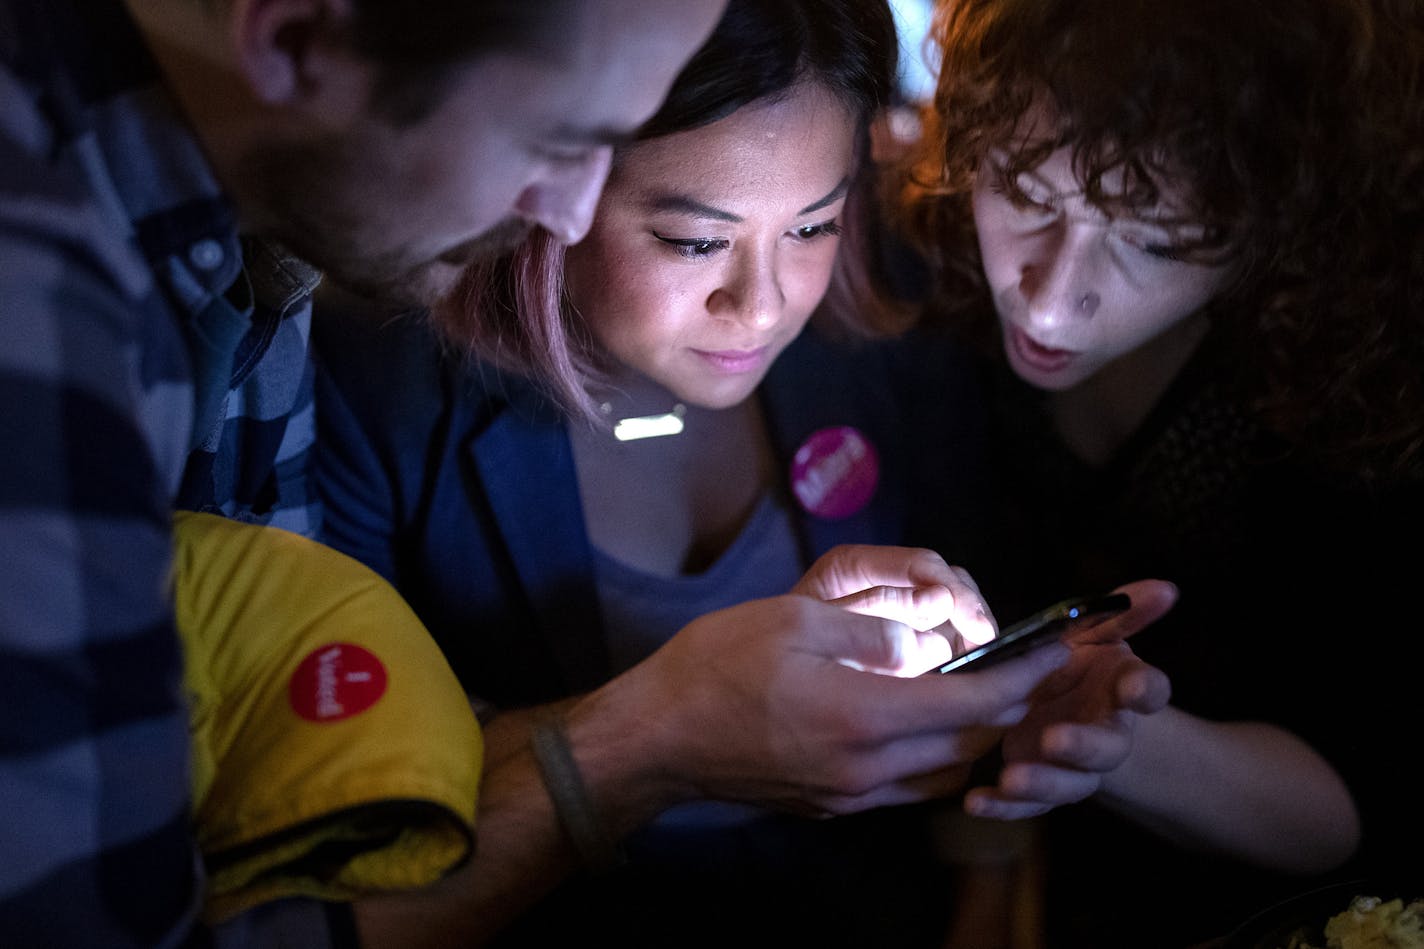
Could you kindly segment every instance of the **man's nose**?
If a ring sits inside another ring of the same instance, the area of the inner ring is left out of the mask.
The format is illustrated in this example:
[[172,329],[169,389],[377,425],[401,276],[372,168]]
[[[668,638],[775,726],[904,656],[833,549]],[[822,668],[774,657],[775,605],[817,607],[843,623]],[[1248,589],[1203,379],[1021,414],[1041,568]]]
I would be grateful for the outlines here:
[[572,166],[551,171],[545,178],[526,187],[516,203],[516,213],[544,228],[559,242],[567,245],[576,243],[588,233],[611,166],[612,147],[602,147],[587,159]]

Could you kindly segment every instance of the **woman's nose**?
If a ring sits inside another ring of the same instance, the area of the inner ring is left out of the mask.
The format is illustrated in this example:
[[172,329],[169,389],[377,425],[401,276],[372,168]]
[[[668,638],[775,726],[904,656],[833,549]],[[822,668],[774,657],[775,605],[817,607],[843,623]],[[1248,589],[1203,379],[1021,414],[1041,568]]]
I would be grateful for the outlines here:
[[1101,304],[1101,296],[1096,288],[1101,240],[1093,233],[1072,233],[1072,228],[1065,228],[1060,239],[1044,242],[1034,256],[1021,267],[1020,290],[1027,304],[1029,321],[1034,325],[1049,328],[1092,318]]
[[756,259],[750,260],[737,267],[732,279],[712,293],[708,308],[715,314],[732,319],[757,329],[767,329],[779,321],[785,305],[785,297],[774,261],[759,254]]

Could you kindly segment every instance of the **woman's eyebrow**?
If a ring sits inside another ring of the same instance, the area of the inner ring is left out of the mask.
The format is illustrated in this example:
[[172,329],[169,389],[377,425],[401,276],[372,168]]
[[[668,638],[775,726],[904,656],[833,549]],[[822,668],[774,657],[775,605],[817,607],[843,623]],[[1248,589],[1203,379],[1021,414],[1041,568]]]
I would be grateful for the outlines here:
[[825,196],[809,205],[798,212],[798,216],[803,216],[825,208],[847,194],[849,187],[849,178],[845,177]]
[[744,219],[730,212],[716,208],[679,193],[662,193],[649,196],[645,204],[650,210],[658,212],[673,212],[733,223],[741,223]]
[[[731,212],[708,205],[684,194],[678,193],[662,193],[649,196],[645,204],[651,211],[681,213],[731,223],[741,223],[743,218]],[[829,193],[799,211],[796,216],[803,216],[825,208],[846,195],[849,188],[849,178],[843,178]]]

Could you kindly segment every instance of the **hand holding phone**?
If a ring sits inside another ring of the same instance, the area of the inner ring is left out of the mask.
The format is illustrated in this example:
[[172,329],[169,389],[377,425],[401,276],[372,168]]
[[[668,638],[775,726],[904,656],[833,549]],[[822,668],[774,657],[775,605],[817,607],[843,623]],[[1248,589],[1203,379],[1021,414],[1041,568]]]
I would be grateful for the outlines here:
[[1126,611],[1131,605],[1130,597],[1120,592],[1101,596],[1072,598],[1052,605],[1005,629],[993,640],[969,650],[926,674],[930,675],[969,670],[978,671],[1003,660],[1017,656],[1034,647],[1057,639],[1088,618],[1102,618]]

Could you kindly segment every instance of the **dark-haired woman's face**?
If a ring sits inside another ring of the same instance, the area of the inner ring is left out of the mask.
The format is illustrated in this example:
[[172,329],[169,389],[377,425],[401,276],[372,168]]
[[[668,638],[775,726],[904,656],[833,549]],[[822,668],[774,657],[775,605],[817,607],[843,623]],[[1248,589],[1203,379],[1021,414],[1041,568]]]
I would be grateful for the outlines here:
[[[980,168],[972,198],[985,275],[1002,325],[1005,350],[1013,370],[1028,383],[1049,390],[1067,390],[1095,375],[1101,368],[1167,332],[1191,333],[1190,319],[1225,286],[1229,267],[1186,260],[1181,249],[1202,236],[1202,225],[1180,211],[1185,196],[1168,181],[1157,181],[1162,197],[1156,206],[1128,214],[1108,214],[1086,200],[1068,148],[1060,148],[1029,173],[1018,176],[1015,189],[1003,186],[1003,153],[991,152]],[[1121,174],[1104,176],[1107,190],[1123,183]]]
[[711,125],[638,144],[622,157],[600,203],[588,238],[568,251],[565,268],[571,298],[602,349],[628,371],[655,382],[682,401],[706,408],[727,408],[749,397],[783,349],[798,335],[827,290],[837,254],[840,219],[855,166],[856,123],[849,110],[833,94],[815,84],[799,87],[783,100],[752,104]]

